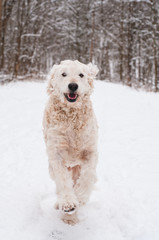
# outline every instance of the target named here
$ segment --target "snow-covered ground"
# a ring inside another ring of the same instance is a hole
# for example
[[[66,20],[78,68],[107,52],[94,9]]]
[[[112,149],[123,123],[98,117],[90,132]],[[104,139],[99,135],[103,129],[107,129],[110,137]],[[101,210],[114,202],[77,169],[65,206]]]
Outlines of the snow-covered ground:
[[[59,212],[55,210],[53,206],[56,199],[54,182],[50,178],[48,172],[48,164],[42,132],[42,118],[44,106],[47,98],[46,93],[46,83],[25,82],[21,82],[4,86],[0,86],[0,239],[7,240],[75,240],[158,240],[159,238],[159,94],[139,92],[126,87],[98,81],[95,85],[95,90],[92,98],[99,125],[99,148],[98,181],[96,189],[93,193],[90,202],[84,207],[79,212],[80,223],[75,226],[70,226],[63,223],[59,217]]]

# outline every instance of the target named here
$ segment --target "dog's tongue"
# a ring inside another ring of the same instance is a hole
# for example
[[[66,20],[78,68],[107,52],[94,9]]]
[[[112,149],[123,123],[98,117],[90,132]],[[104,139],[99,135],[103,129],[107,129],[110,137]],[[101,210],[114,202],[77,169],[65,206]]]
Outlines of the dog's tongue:
[[[69,93],[68,96],[70,99],[76,99],[76,94],[72,93]]]

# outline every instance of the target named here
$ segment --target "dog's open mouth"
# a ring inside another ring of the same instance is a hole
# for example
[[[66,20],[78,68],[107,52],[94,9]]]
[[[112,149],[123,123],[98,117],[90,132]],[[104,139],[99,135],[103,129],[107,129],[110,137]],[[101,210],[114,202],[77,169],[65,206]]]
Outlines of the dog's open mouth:
[[[66,93],[68,94],[64,94],[66,98],[69,102],[75,102],[77,100],[78,94],[74,93]]]

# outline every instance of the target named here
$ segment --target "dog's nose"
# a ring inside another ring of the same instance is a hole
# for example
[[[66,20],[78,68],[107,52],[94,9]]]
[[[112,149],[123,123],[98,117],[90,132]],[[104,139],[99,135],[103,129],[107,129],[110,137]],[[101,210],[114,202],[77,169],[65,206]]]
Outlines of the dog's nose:
[[[74,83],[70,83],[68,86],[69,89],[74,92],[78,89],[78,84]]]

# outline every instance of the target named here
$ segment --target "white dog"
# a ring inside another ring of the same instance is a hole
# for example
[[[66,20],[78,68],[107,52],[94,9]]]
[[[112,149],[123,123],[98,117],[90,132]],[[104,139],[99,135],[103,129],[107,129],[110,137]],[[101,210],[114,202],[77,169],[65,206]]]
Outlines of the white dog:
[[[55,181],[57,190],[58,199],[56,204],[56,208],[61,210],[63,222],[74,224],[78,221],[76,213],[77,208],[87,202],[93,188],[96,178],[97,150],[97,124],[90,99],[93,88],[93,80],[98,72],[98,68],[91,63],[87,65],[83,64],[78,61],[65,60],[58,65],[54,65],[49,75],[48,90],[49,98],[45,109],[43,122],[44,134],[47,151],[49,162],[49,170],[51,178]]]

